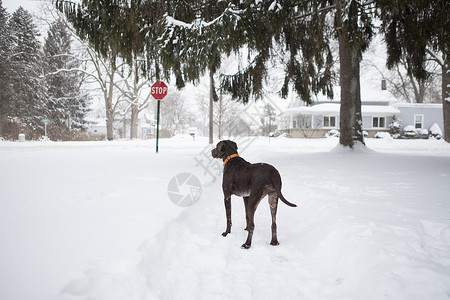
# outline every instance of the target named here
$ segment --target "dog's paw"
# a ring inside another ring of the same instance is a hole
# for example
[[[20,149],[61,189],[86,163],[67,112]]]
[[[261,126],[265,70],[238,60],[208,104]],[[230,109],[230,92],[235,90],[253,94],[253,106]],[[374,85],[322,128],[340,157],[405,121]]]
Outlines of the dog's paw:
[[[240,247],[243,249],[248,249],[252,246],[248,244],[244,244]]]
[[[223,232],[222,235],[224,237],[225,237],[230,233],[228,232]]]
[[[278,246],[279,244],[279,242],[277,241],[271,241],[270,245],[274,246]]]

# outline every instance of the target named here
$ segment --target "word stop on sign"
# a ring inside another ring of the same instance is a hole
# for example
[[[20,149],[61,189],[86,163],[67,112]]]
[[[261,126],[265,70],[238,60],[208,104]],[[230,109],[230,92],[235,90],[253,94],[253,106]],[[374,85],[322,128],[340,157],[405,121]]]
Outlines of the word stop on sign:
[[[151,90],[151,94],[159,95],[166,94],[167,94],[167,87],[152,87]]]

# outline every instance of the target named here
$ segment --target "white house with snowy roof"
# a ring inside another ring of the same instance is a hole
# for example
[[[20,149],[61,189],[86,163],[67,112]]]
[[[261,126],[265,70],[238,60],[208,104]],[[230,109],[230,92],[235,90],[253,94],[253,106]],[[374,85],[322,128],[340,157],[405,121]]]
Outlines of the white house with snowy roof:
[[[303,106],[291,107],[279,115],[279,129],[287,132],[290,137],[304,137],[308,138],[323,137],[329,130],[339,130],[340,114],[340,102],[333,102],[316,102],[311,106]],[[373,137],[377,132],[384,131],[389,131],[389,126],[400,113],[399,109],[384,101],[374,101],[372,102],[364,102],[361,107],[363,124],[363,130],[367,132],[369,137]]]
[[[443,129],[443,117],[442,104],[417,104],[397,103],[395,99],[386,91],[366,91],[366,95],[362,92],[362,104],[361,109],[362,113],[363,129],[368,137],[373,137],[380,132],[390,132],[392,124],[398,124],[400,127],[400,133],[403,134],[404,129],[413,127],[417,134],[424,130],[429,132],[432,127]],[[291,100],[291,106],[278,115],[278,129],[287,133],[289,137],[306,138],[319,138],[323,137],[331,130],[339,130],[340,116],[340,100],[331,101],[317,100],[310,106],[306,106],[297,100],[293,103]],[[363,99],[373,99],[376,98],[383,100],[365,100]]]

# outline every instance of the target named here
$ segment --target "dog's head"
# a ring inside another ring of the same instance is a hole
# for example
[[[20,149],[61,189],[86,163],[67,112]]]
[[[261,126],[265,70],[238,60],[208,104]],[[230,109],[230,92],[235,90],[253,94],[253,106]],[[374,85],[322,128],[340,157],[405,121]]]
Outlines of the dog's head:
[[[220,141],[217,145],[216,148],[212,149],[211,154],[213,158],[224,159],[229,156],[233,154],[237,154],[237,150],[238,148],[236,143],[232,141],[228,140],[222,140],[224,141]]]

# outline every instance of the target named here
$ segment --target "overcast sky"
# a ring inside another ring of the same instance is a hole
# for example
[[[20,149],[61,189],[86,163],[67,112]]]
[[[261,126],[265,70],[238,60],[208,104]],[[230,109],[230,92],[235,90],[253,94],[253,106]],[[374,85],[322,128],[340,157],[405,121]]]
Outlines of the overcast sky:
[[[41,1],[52,1],[50,0],[2,0],[3,5],[10,14],[11,14],[20,6],[21,6],[25,9],[30,11],[31,12],[35,12],[39,6]]]

